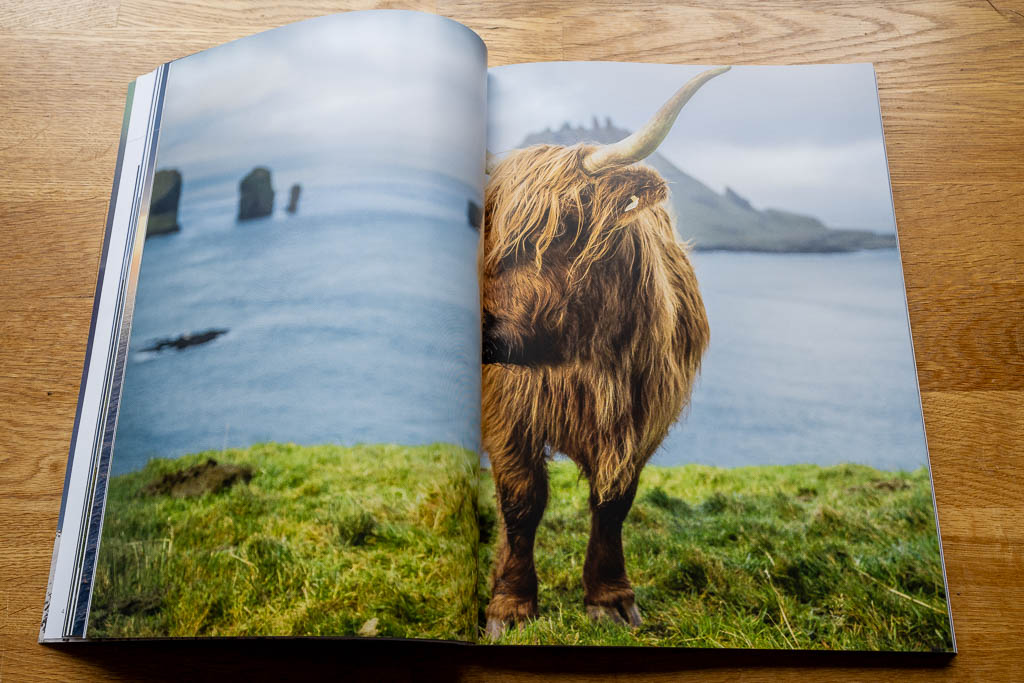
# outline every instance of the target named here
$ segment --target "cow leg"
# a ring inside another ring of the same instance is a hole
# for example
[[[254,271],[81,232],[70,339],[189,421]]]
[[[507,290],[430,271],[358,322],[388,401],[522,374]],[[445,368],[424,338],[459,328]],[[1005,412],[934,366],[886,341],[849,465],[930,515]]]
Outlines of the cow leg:
[[[591,484],[590,506],[591,510],[591,530],[583,572],[584,602],[588,616],[593,620],[609,619],[617,623],[638,627],[643,623],[635,601],[634,592],[626,574],[622,543],[622,526],[635,498],[637,484],[635,480],[623,493],[613,498],[600,501]]]
[[[543,457],[540,453],[528,459],[512,454],[492,459],[492,471],[495,481],[499,520],[499,539],[492,577],[492,597],[486,611],[486,635],[492,640],[498,639],[511,622],[520,622],[538,615],[537,598],[538,585],[533,556],[535,535],[546,505],[548,494],[547,472]]]

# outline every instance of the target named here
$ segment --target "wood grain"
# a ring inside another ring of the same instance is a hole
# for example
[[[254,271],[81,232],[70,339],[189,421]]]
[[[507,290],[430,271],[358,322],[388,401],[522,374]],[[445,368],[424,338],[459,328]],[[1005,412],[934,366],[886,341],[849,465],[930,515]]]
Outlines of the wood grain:
[[[394,680],[429,679],[594,681],[607,675],[641,680],[707,679],[854,680],[899,679],[1011,680],[1024,675],[1024,465],[1019,457],[1024,427],[1024,2],[1003,0],[888,1],[883,3],[806,1],[485,2],[461,0],[383,3],[307,0],[244,2],[237,0],[7,0],[0,8],[0,423],[0,681],[102,678],[273,678],[299,674]],[[858,654],[789,655],[781,653],[519,650],[414,644],[288,641],[144,643],[43,647],[36,642],[90,312],[125,92],[130,79],[166,61],[278,25],[332,12],[390,5],[437,12],[468,24],[487,41],[491,64],[564,59],[753,64],[872,61],[876,65],[926,423],[960,654],[950,660]]]

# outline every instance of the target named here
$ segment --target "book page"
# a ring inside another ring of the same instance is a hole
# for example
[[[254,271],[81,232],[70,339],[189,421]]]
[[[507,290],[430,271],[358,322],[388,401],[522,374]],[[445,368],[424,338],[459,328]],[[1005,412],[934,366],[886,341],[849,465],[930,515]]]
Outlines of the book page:
[[[482,262],[483,352],[483,444],[488,457],[482,501],[481,591],[487,639],[501,643],[860,650],[953,651],[954,646],[873,68],[868,64],[726,68],[612,63],[544,63],[492,68],[489,81],[487,220]]]
[[[244,39],[169,64],[150,207],[132,318],[87,635],[91,638],[311,635],[473,640],[477,631],[475,502],[479,443],[480,328],[476,264],[482,208],[487,52],[476,34],[450,20],[414,12],[359,12],[311,20]]]

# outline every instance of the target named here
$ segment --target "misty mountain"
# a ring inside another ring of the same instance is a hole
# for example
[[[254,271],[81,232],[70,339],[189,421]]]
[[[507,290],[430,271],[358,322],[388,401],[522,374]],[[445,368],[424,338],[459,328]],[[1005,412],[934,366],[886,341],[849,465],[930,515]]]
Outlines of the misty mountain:
[[[677,218],[677,227],[680,237],[693,243],[696,249],[777,252],[835,252],[896,247],[896,237],[863,230],[831,229],[814,217],[777,209],[758,210],[748,200],[729,188],[721,195],[679,169],[656,151],[644,162],[659,171],[669,184],[670,200]],[[602,126],[595,117],[591,128],[573,127],[566,123],[558,131],[548,130],[528,135],[519,146],[525,147],[537,144],[573,145],[580,142],[601,143],[615,142],[629,135],[630,131],[615,127],[608,118]]]

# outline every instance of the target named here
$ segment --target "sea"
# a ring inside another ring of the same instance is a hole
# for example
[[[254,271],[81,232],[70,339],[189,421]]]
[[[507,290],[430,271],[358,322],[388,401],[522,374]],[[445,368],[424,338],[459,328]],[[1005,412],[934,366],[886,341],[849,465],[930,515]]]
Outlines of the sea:
[[[362,169],[358,176],[342,177],[320,186],[304,182],[297,214],[284,211],[289,186],[278,187],[273,216],[237,222],[237,180],[218,178],[190,185],[185,174],[178,233],[149,237],[144,246],[111,468],[114,475],[143,467],[148,460],[272,441],[318,444],[380,443],[423,444],[443,442],[479,450],[480,347],[476,262],[479,234],[467,221],[467,202],[480,199],[474,189],[441,173],[405,168]],[[156,342],[213,329],[228,331],[206,344],[147,352]]]
[[[764,464],[812,463],[822,465],[858,463],[884,470],[912,470],[927,465],[927,449],[899,255],[896,248],[833,254],[785,254],[705,252],[692,255],[709,318],[711,338],[689,409],[671,431],[652,461],[657,464],[670,465],[692,462],[729,467]]]
[[[112,463],[113,474],[138,470],[150,459],[278,441],[304,444],[451,443],[479,450],[479,343],[476,263],[478,232],[467,222],[467,201],[480,201],[474,189],[438,172],[390,167],[322,185],[304,183],[297,214],[284,212],[287,187],[277,187],[277,208],[271,217],[237,223],[237,177],[184,183],[178,233],[146,239]],[[859,463],[890,471],[925,466],[927,455],[898,254],[895,249],[837,254],[781,254],[698,252],[692,255],[711,325],[711,342],[689,407],[655,455],[655,465],[698,463],[721,466]],[[148,350],[165,341],[212,329],[228,330],[210,342],[179,349]]]

